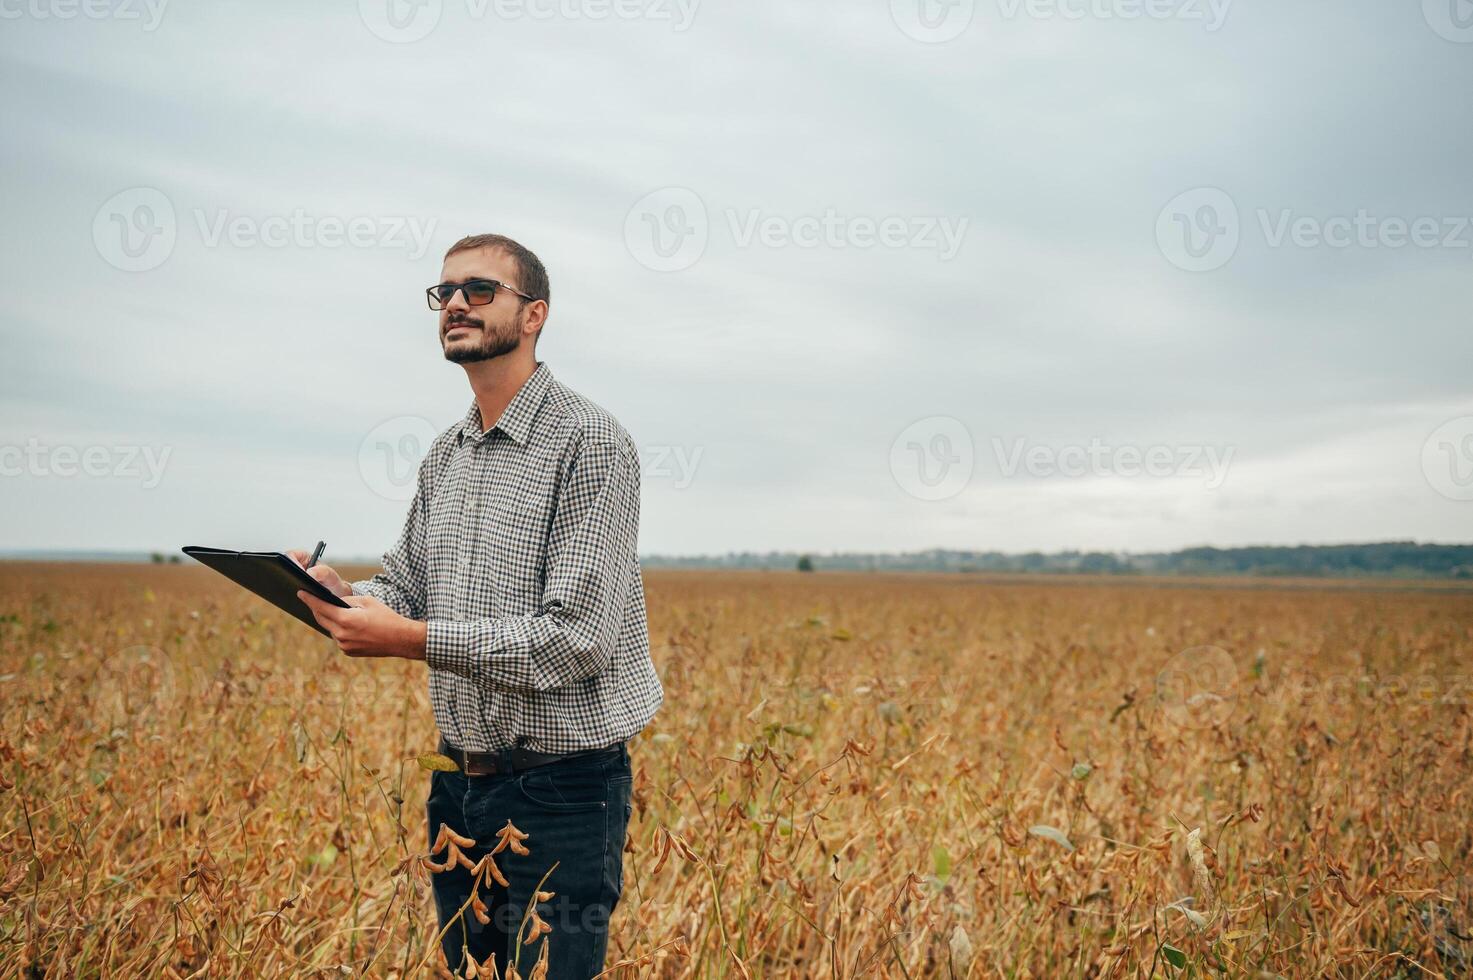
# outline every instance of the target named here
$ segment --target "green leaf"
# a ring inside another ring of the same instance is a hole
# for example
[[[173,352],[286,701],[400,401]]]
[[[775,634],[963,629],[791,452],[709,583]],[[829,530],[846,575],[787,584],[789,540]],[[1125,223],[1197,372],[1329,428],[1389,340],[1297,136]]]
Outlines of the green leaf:
[[[1179,969],[1185,968],[1187,964],[1187,955],[1181,950],[1168,944],[1163,944],[1160,948],[1161,953],[1170,964]]]
[[[838,628],[831,634],[831,638],[837,641],[846,642],[853,638],[850,631],[843,628]]]
[[[952,868],[951,858],[947,849],[942,845],[938,844],[933,847],[932,856],[934,875],[943,882],[948,879]]]
[[[1081,762],[1074,765],[1071,770],[1071,775],[1073,779],[1080,781],[1087,779],[1092,774],[1092,767],[1090,764]]]
[[[325,867],[332,864],[336,859],[338,855],[338,849],[334,845],[329,843],[318,853],[309,855],[307,859],[310,864],[321,867]]]
[[[422,770],[433,771],[454,772],[459,770],[454,761],[445,755],[435,752],[426,752],[417,757],[417,761]]]

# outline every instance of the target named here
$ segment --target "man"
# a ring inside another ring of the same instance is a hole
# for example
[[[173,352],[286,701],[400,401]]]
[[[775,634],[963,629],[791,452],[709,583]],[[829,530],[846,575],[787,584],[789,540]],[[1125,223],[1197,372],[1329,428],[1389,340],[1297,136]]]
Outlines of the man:
[[[535,254],[504,236],[482,235],[461,239],[446,253],[440,283],[428,290],[445,358],[463,366],[475,397],[465,417],[437,437],[419,468],[417,489],[401,536],[373,578],[348,584],[328,565],[315,565],[310,573],[352,607],[342,610],[298,592],[347,655],[425,660],[441,752],[456,761],[457,771],[433,771],[427,809],[431,843],[444,824],[476,845],[464,851],[472,864],[493,848],[508,820],[527,835],[525,856],[508,847],[494,856],[509,885],[473,878],[462,865],[432,875],[447,962],[459,973],[468,954],[479,964],[494,958],[498,972],[519,959],[525,976],[542,944],[520,946],[515,939],[543,875],[552,869],[535,912],[548,926],[549,976],[559,980],[594,976],[604,968],[608,919],[622,892],[622,852],[630,809],[631,775],[625,742],[645,726],[663,699],[650,656],[637,544],[639,469],[636,447],[623,427],[604,410],[556,381],[534,350],[549,313],[548,274]],[[472,887],[488,908],[489,925],[472,912]]]

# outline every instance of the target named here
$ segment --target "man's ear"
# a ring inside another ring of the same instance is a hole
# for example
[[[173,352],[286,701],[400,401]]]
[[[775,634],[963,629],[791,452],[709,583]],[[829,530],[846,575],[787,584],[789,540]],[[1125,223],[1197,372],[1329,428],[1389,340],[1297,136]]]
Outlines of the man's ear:
[[[523,333],[539,333],[546,321],[549,310],[545,300],[537,300],[528,303],[523,318],[522,327]]]

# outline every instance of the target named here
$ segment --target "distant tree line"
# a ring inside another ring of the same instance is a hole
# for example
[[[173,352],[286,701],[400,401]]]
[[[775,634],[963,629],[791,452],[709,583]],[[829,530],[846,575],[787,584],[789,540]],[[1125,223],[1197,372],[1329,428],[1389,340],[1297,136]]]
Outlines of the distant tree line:
[[[681,557],[653,555],[640,559],[645,568],[685,568],[797,570],[996,572],[1017,573],[1224,576],[1452,578],[1473,578],[1473,545],[1420,544],[1408,541],[1341,545],[1259,546],[1232,548],[1198,547],[1163,553],[1060,552],[1011,554],[992,551],[930,550],[898,554],[854,553],[739,552],[716,556]]]

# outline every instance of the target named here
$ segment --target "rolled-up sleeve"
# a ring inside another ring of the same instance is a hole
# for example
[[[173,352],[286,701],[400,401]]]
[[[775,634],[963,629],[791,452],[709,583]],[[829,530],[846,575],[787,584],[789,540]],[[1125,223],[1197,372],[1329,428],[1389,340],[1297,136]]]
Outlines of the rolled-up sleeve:
[[[488,688],[522,692],[549,691],[586,679],[607,669],[616,648],[626,603],[637,571],[637,533],[639,513],[639,470],[637,453],[629,440],[585,438],[576,448],[558,498],[548,539],[544,586],[537,611],[532,615],[457,621],[430,618],[427,627],[426,661],[430,667],[454,672]]]

